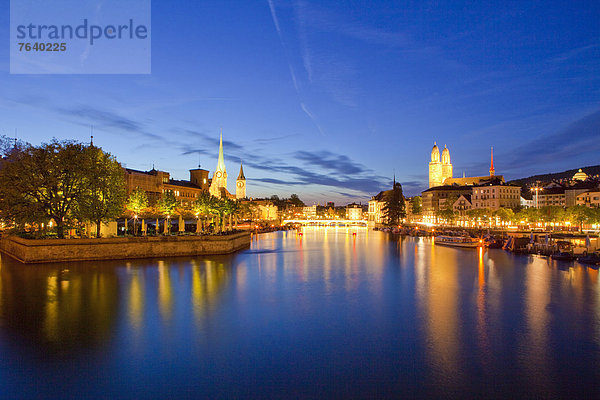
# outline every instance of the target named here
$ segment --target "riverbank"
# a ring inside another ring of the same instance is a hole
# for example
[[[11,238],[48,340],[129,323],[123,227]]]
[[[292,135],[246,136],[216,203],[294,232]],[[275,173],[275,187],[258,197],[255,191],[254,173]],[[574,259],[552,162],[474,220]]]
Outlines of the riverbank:
[[[167,257],[192,256],[227,254],[249,247],[251,242],[251,232],[239,232],[230,235],[172,236],[83,239],[46,239],[38,240],[26,239],[14,236],[2,237],[0,241],[0,251],[24,263],[40,263],[74,261],[110,260]]]

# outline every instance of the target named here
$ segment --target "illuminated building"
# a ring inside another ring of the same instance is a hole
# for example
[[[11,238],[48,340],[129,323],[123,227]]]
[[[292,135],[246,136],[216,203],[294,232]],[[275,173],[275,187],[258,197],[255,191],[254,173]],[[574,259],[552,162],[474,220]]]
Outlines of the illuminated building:
[[[498,180],[492,180],[488,183],[473,187],[473,191],[471,197],[472,209],[479,209],[477,208],[495,210],[501,208],[515,208],[520,206],[520,197],[521,187],[518,186],[508,185]]]
[[[165,191],[171,191],[183,206],[188,206],[199,197],[200,193],[208,191],[212,195],[219,198],[240,199],[246,197],[246,180],[243,170],[242,165],[240,165],[240,173],[236,181],[236,194],[234,195],[227,191],[227,174],[225,166],[223,150],[222,134],[221,133],[217,166],[212,179],[209,179],[209,170],[198,168],[189,170],[190,176],[190,180],[176,180],[171,178],[168,172],[156,170],[154,167],[149,171],[142,171],[131,169],[124,169],[128,195],[137,188],[144,190],[147,194],[151,204],[155,203]]]
[[[445,146],[442,152],[441,161],[438,147],[435,144],[431,152],[431,160],[429,164],[429,188],[445,185],[456,185],[460,186],[467,185],[478,185],[490,180],[491,176],[504,181],[504,177],[501,175],[495,175],[493,156],[493,148],[492,150],[490,164],[489,175],[471,177],[453,178],[453,167],[450,158],[450,154],[448,148]]]
[[[600,191],[589,191],[579,194],[576,199],[576,204],[596,208],[600,207]]]
[[[429,188],[443,185],[446,179],[451,178],[453,173],[452,169],[452,165],[450,161],[450,153],[445,145],[440,162],[440,156],[439,149],[434,141],[434,145],[431,152],[431,160],[429,164]]]
[[[244,175],[243,168],[242,164],[240,162],[240,171],[236,181],[236,199],[241,199],[246,198],[246,179]]]
[[[583,169],[579,169],[577,173],[573,176],[572,180],[584,181],[588,179],[588,175],[581,170]]]
[[[223,197],[227,197],[227,174],[225,165],[224,161],[223,148],[222,134],[221,132],[220,139],[218,158],[217,166],[213,175],[209,190],[210,194],[214,196],[219,198]]]
[[[351,220],[361,220],[363,216],[363,213],[362,206],[355,204],[351,204],[346,207],[346,219]]]

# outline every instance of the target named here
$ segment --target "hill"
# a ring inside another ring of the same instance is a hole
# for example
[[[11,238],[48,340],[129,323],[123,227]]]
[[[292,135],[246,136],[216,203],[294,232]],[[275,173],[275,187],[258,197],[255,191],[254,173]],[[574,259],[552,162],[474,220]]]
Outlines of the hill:
[[[571,179],[578,169],[572,169],[566,171],[555,173],[543,174],[512,180],[507,183],[515,184],[525,188],[539,181],[542,183],[548,183],[554,180]],[[580,168],[589,176],[594,176],[600,174],[600,164],[595,166],[591,166]]]

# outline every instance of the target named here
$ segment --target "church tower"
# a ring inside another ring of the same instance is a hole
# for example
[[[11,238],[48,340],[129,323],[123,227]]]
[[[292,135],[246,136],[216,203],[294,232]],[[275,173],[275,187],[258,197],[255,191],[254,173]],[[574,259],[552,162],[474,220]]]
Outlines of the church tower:
[[[224,161],[223,151],[222,130],[221,130],[219,150],[217,167],[213,175],[212,181],[209,190],[210,194],[216,197],[221,197],[221,188],[227,188],[227,174]]]
[[[450,160],[450,156],[449,149],[445,146],[442,152],[442,184],[444,183],[446,179],[450,179],[453,178],[453,168]]]
[[[443,182],[442,175],[442,164],[440,161],[440,153],[438,148],[435,142],[431,152],[431,160],[429,164],[429,187],[441,186]]]
[[[241,162],[240,164],[240,171],[236,181],[236,199],[241,199],[246,198],[246,179],[243,172],[243,167]]]
[[[493,177],[495,175],[495,171],[493,161],[493,146],[491,149],[491,163],[489,172],[491,177]]]

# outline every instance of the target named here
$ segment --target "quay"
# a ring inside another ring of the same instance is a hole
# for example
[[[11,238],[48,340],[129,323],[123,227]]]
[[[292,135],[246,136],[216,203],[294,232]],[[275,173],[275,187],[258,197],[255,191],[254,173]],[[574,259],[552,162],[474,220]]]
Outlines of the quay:
[[[0,251],[23,263],[44,263],[74,261],[112,260],[127,259],[152,258],[188,256],[196,256],[229,254],[249,247],[251,242],[251,232],[239,232],[227,235],[190,235],[146,237],[126,237],[91,239],[42,239],[38,240],[26,239],[14,236],[7,236],[0,238]]]

